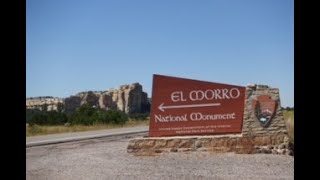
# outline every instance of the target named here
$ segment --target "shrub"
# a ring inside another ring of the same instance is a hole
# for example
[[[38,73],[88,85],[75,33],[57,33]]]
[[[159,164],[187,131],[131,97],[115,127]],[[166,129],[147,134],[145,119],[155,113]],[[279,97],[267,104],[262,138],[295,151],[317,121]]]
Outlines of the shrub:
[[[101,109],[97,109],[89,106],[87,105],[83,105],[73,113],[70,115],[69,120],[70,123],[73,124],[92,125],[97,123],[114,124],[124,124],[128,121],[128,117],[125,113],[118,110],[110,110],[106,111]]]
[[[29,128],[27,129],[27,133],[30,134],[39,134],[43,131],[42,130],[38,125],[33,125],[29,126]]]
[[[46,113],[42,112],[38,112],[40,113],[34,114],[34,115],[30,120],[30,122],[29,120],[30,125],[36,125],[34,124],[43,125],[47,123],[47,121],[48,117]]]
[[[29,123],[31,119],[32,119],[35,114],[39,114],[41,111],[38,109],[26,109],[26,123]]]
[[[67,117],[65,113],[54,111],[48,111],[48,112],[36,110],[31,110],[33,111],[27,111],[26,115],[27,115],[26,121],[32,125],[36,124],[41,125],[59,125],[63,124],[67,122]]]
[[[130,119],[137,120],[145,120],[149,117],[149,113],[137,113],[133,114],[130,114],[129,117]]]
[[[27,117],[25,121],[31,125],[62,125],[68,122],[73,125],[79,124],[84,125],[91,125],[99,123],[108,124],[117,124],[124,125],[128,120],[128,115],[121,111],[117,110],[109,110],[107,111],[102,109],[98,109],[85,104],[77,109],[76,111],[72,113],[67,115],[66,113],[59,111],[49,111],[31,110],[27,110],[26,113]],[[146,116],[142,114],[137,116],[138,119],[144,118]]]
[[[110,110],[106,111],[106,120],[109,122],[113,124],[118,124],[122,125],[126,123],[128,120],[128,115],[121,111],[117,110]]]
[[[51,125],[61,125],[67,122],[68,119],[67,118],[66,114],[60,112],[54,111],[51,111],[47,112],[47,120],[46,124]]]
[[[79,124],[88,125],[92,125],[94,122],[93,116],[95,112],[95,110],[94,108],[89,106],[90,105],[85,104],[79,108],[73,113],[71,115],[69,119],[69,122],[72,124]]]

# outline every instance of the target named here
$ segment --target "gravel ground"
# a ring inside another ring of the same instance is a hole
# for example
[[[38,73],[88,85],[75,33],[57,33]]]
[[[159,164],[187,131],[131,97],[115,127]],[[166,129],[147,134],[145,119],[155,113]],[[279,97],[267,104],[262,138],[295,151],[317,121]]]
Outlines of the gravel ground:
[[[266,179],[285,180],[294,179],[294,157],[285,155],[260,154],[242,155],[230,153],[224,154],[218,154],[203,152],[167,153],[151,156],[135,156],[126,152],[126,148],[129,140],[133,136],[120,136],[122,137],[103,138],[43,146],[26,148],[26,179],[29,180],[66,180],[73,179],[82,180],[131,179],[211,179],[220,180],[225,179],[250,180],[257,179],[261,180]]]

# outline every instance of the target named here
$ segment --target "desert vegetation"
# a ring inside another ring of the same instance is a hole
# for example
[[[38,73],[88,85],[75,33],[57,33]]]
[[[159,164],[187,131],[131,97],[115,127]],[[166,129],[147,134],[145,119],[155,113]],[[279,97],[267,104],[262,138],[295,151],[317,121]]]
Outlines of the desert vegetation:
[[[291,142],[294,143],[294,109],[292,108],[285,108],[287,109],[283,109],[283,112],[284,118],[286,122],[287,127],[290,139]]]
[[[53,111],[40,110],[36,109],[26,109],[26,121],[27,125],[26,130],[26,136],[41,135],[57,133],[72,132],[104,129],[124,127],[128,127],[140,125],[149,125],[149,113],[139,114],[131,114],[129,115],[121,111],[115,109],[105,110],[97,108],[92,107],[88,105],[83,105],[75,111],[71,113],[66,113],[61,110]]]
[[[122,125],[110,124],[104,124],[84,125],[72,125],[68,126],[62,125],[39,125],[35,124],[33,125],[29,125],[26,130],[26,135],[27,137],[31,136],[42,135],[53,134],[62,133],[77,132],[95,130],[110,129],[115,128],[130,127],[146,125],[149,125],[149,118],[145,119],[147,120],[140,120],[138,121],[129,119],[126,123]]]

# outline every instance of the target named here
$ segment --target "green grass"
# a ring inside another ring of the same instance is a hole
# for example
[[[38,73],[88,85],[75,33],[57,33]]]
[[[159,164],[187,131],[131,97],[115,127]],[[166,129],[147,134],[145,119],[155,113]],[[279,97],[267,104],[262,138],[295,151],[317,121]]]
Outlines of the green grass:
[[[283,113],[284,117],[287,127],[290,139],[291,142],[294,143],[294,111],[290,111],[284,110]]]
[[[127,127],[131,127],[143,125],[149,125],[149,119],[147,120],[130,120],[123,125],[103,124],[97,124],[89,126],[83,125],[63,126],[64,125],[46,126],[35,125],[26,127],[26,135],[27,137],[41,135],[55,134],[60,133],[77,132],[95,130],[109,129]]]

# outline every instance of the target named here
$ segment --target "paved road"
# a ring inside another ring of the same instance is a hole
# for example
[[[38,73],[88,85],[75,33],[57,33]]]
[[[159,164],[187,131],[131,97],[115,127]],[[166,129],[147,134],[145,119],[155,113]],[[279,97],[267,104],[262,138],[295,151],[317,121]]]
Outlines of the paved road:
[[[135,126],[137,127],[122,128],[112,129],[102,130],[90,131],[82,132],[66,133],[49,135],[41,136],[37,136],[27,137],[26,140],[26,147],[36,146],[40,145],[53,144],[63,142],[67,142],[71,141],[88,139],[95,138],[99,138],[103,137],[110,136],[125,134],[130,134],[140,132],[148,132],[148,126]]]
[[[51,180],[70,180],[75,179],[80,180],[133,179],[204,179],[227,180],[231,179],[244,180],[294,180],[294,157],[285,155],[260,154],[242,155],[230,153],[224,154],[218,154],[203,152],[167,153],[151,156],[136,156],[127,153],[126,149],[129,139],[135,136],[142,137],[148,133],[140,133],[142,134],[103,137],[105,138],[94,139],[32,147],[26,148],[26,180],[40,180],[44,179]]]

